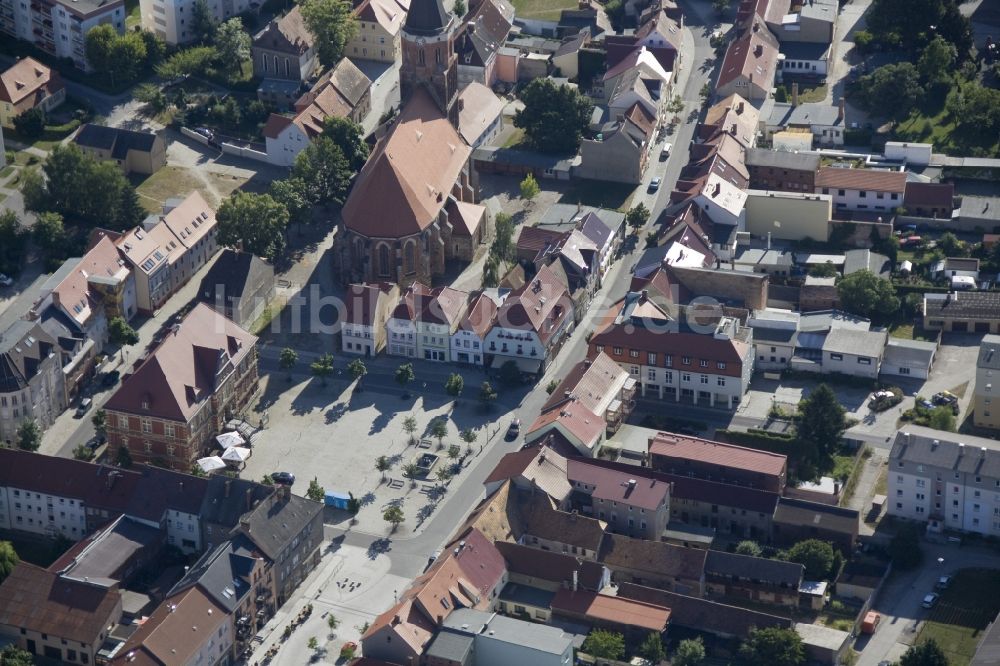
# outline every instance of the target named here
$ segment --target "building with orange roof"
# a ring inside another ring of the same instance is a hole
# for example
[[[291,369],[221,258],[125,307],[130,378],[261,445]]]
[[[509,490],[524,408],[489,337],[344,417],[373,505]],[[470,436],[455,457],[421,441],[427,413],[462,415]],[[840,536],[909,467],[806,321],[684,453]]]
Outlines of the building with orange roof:
[[[13,127],[14,118],[25,112],[37,107],[48,113],[65,101],[66,91],[59,73],[30,57],[25,57],[15,63],[0,75],[0,125],[8,128]]]
[[[668,473],[689,476],[783,493],[787,479],[787,456],[674,433],[659,432],[648,439],[648,450],[651,468]]]
[[[470,294],[470,304],[457,329],[451,336],[451,361],[456,363],[469,364],[482,367],[485,358],[484,351],[485,337],[495,323],[498,308],[505,296],[501,296],[497,290],[488,290]]]
[[[779,44],[760,16],[754,16],[748,19],[746,27],[742,29],[736,39],[730,42],[725,54],[715,87],[715,96],[720,97],[727,97],[736,93],[753,103],[758,103],[767,99],[774,84],[779,58]]]
[[[352,57],[385,62],[398,62],[401,55],[401,46],[400,31],[410,5],[409,0],[362,0],[355,2],[354,14],[359,28],[344,49],[344,54]]]
[[[244,411],[258,387],[257,338],[201,302],[178,324],[173,327],[156,349],[138,365],[106,403],[109,447],[113,450],[127,448],[133,460],[140,462],[157,462],[170,468],[188,470],[196,459],[201,456],[228,419]]]
[[[637,645],[649,632],[660,633],[666,631],[670,618],[670,609],[656,604],[583,590],[559,589],[552,600],[552,610],[555,615],[574,620],[583,621],[592,626],[622,631],[629,637],[638,638]]]

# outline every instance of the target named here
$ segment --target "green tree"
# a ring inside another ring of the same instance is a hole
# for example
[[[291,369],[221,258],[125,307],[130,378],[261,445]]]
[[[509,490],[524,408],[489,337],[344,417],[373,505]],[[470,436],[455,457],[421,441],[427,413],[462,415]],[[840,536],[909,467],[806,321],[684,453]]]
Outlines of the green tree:
[[[805,398],[800,401],[798,408],[797,440],[806,451],[806,457],[809,462],[817,463],[831,456],[839,446],[842,434],[845,429],[845,410],[838,400],[833,390],[826,383],[821,383]]]
[[[525,107],[515,113],[514,126],[524,130],[526,138],[533,147],[541,152],[557,154],[571,154],[577,151],[584,131],[589,125],[593,105],[577,88],[564,85],[557,85],[549,78],[536,78],[523,89],[520,97]]]
[[[27,236],[21,225],[18,217],[14,211],[9,209],[0,212],[0,271],[9,274],[15,274],[19,272],[23,257]]]
[[[760,546],[756,541],[750,540],[743,540],[738,543],[735,550],[736,553],[742,555],[756,557],[760,557],[762,553],[762,550]]]
[[[46,182],[38,168],[33,168],[30,167],[22,169],[21,178],[20,190],[22,194],[25,208],[31,211],[44,211],[46,207],[48,195]],[[12,214],[14,211],[7,211]]]
[[[94,452],[85,444],[81,444],[73,449],[72,454],[74,459],[88,462],[94,458]]]
[[[19,562],[19,557],[10,541],[0,541],[0,583],[7,578]]]
[[[402,467],[402,472],[403,476],[413,481],[420,475],[421,471],[419,466],[414,463],[408,463]]]
[[[702,638],[700,636],[693,639],[687,639],[680,641],[671,662],[672,666],[697,666],[703,662],[706,656],[704,645]]]
[[[633,231],[636,235],[642,227],[646,224],[650,217],[650,212],[641,202],[627,211],[626,216],[626,223]]]
[[[113,344],[119,346],[122,360],[124,363],[124,350],[126,346],[137,344],[139,341],[139,337],[137,333],[122,316],[116,316],[109,321],[108,328],[109,341]]]
[[[385,472],[389,470],[391,466],[389,459],[385,455],[381,455],[376,459],[375,464],[375,469],[380,472],[382,481],[384,481],[386,477]]]
[[[533,174],[529,172],[520,183],[520,189],[521,197],[526,200],[529,201],[533,200],[540,192],[540,188]]]
[[[481,385],[479,395],[479,400],[484,407],[490,406],[497,398],[497,393],[490,383],[491,382],[485,381]]]
[[[438,440],[439,448],[443,447],[443,438],[448,435],[447,420],[444,418],[438,418],[431,422],[430,434]]]
[[[314,651],[318,650],[319,646],[318,639],[315,637],[310,637],[307,642],[307,648]]]
[[[797,543],[789,549],[787,555],[789,561],[803,565],[805,569],[805,577],[810,580],[828,580],[835,559],[834,550],[830,543],[815,539],[809,539]]]
[[[37,451],[41,443],[41,430],[35,420],[29,420],[25,419],[20,425],[17,430],[17,442],[18,448],[28,451]]]
[[[213,13],[205,0],[196,0],[192,8],[192,12],[190,29],[196,41],[200,43],[204,43],[209,42],[216,33],[218,23]]]
[[[414,434],[418,428],[417,420],[414,416],[410,415],[404,418],[402,426],[404,431],[408,436],[409,441],[412,443],[414,440]]]
[[[671,98],[666,107],[666,110],[670,113],[676,114],[682,112],[684,109],[685,103],[681,95],[677,94]]]
[[[945,40],[942,36],[938,35],[925,46],[917,64],[918,69],[925,85],[937,84],[950,78],[955,63],[957,59],[957,51],[954,45]]]
[[[559,385],[559,381],[555,379],[551,379],[545,388],[546,393],[550,395],[557,389]]]
[[[320,379],[323,387],[327,387],[327,378],[333,372],[334,366],[334,358],[331,353],[326,353],[313,362],[310,366],[312,374]]]
[[[712,88],[710,84],[706,82],[702,87],[699,92],[699,94],[702,99],[707,101],[712,95]]]
[[[457,460],[461,453],[461,448],[457,445],[452,444],[448,447],[446,455],[451,460]]]
[[[262,485],[269,486],[273,486],[274,484],[273,478],[268,474],[264,474],[260,482]]]
[[[32,654],[12,644],[5,647],[0,651],[0,666],[31,666],[35,663]]]
[[[522,378],[521,372],[519,367],[512,359],[502,364],[499,370],[499,377],[501,382],[509,387],[520,383]]]
[[[455,0],[453,7],[453,12],[457,18],[463,18],[467,12],[467,9],[464,0]]]
[[[352,173],[349,163],[340,147],[328,136],[321,135],[309,143],[309,145],[297,155],[292,170],[292,177],[302,182],[307,199],[314,204],[331,204],[343,206],[350,184]]]
[[[903,655],[900,659],[899,666],[949,666],[949,661],[943,651],[934,638],[929,638],[924,642],[916,645],[912,645]]]
[[[930,413],[928,421],[928,426],[934,429],[949,432],[955,432],[956,428],[956,418],[951,406],[947,405],[942,405],[934,408]]]
[[[287,347],[282,349],[279,355],[279,365],[281,369],[287,372],[287,381],[291,382],[292,378],[291,370],[298,363],[298,354],[296,350],[289,347]]]
[[[353,13],[351,3],[345,0],[305,0],[299,5],[306,26],[313,37],[317,55],[324,68],[333,67],[342,57],[345,46],[357,31],[357,23]]]
[[[334,614],[330,613],[327,617],[327,622],[328,628],[332,631],[336,630],[339,625],[339,621]]]
[[[917,69],[911,62],[902,62],[882,66],[876,69],[870,74],[863,76],[859,81],[859,86],[862,93],[861,100],[871,112],[896,118],[904,118],[923,95],[923,89],[920,84],[920,77]]]
[[[38,215],[32,229],[33,238],[36,245],[48,253],[58,256],[64,248],[66,241],[66,232],[64,227],[62,215],[55,212],[43,212]]]
[[[152,83],[143,83],[136,86],[132,93],[135,100],[147,104],[154,113],[162,111],[167,107],[168,103],[167,99],[161,88],[157,85]]]
[[[312,204],[309,199],[305,184],[300,178],[290,178],[273,181],[269,189],[269,193],[274,200],[286,208],[289,215],[289,224],[305,225],[312,221]]]
[[[986,137],[991,133],[996,134],[1000,129],[1000,90],[983,86],[976,81],[962,83],[952,88],[947,97],[945,106],[950,115],[962,130],[979,137]]]
[[[471,445],[477,441],[477,434],[471,429],[466,428],[460,432],[460,437],[462,441],[466,443],[467,447],[467,451],[471,451]]]
[[[315,476],[314,479],[310,481],[308,488],[306,492],[306,497],[311,500],[318,502],[323,502],[325,498],[325,488],[318,483],[318,480]]]
[[[435,470],[435,475],[439,482],[443,484],[452,478],[453,474],[450,468],[442,465]]]
[[[495,220],[495,235],[491,245],[491,255],[495,256],[499,262],[512,262],[516,254],[516,246],[513,240],[514,231],[515,229],[513,220],[509,215],[502,213],[497,213]]]
[[[107,433],[107,417],[105,409],[97,409],[91,417],[91,422],[94,428],[96,435],[101,442],[106,441]]]
[[[964,251],[964,244],[959,240],[955,234],[949,231],[941,235],[937,241],[937,246],[944,252],[946,257],[957,257],[962,255]]]
[[[116,453],[116,461],[118,466],[126,469],[131,468],[133,461],[130,452],[126,446],[119,446]]]
[[[395,381],[404,389],[405,389],[407,385],[415,379],[415,373],[412,363],[402,363],[396,370],[394,374]]]
[[[359,381],[367,375],[367,369],[362,359],[356,358],[347,364],[347,368],[351,376],[354,381]]]
[[[339,147],[346,158],[352,171],[357,172],[364,166],[369,154],[369,148],[364,139],[365,133],[362,127],[347,117],[331,116],[325,120],[323,133],[327,136]]]
[[[43,135],[46,124],[46,116],[44,110],[40,107],[34,107],[14,117],[13,122],[14,127],[17,133],[22,137],[29,140],[33,140],[39,138]]]
[[[459,373],[451,373],[445,383],[445,389],[448,395],[458,398],[462,392],[464,385],[464,379]]]
[[[166,54],[167,47],[165,41],[153,32],[143,30],[139,33],[144,43],[146,50],[146,63],[149,67],[153,67],[162,61]]]
[[[176,52],[156,66],[156,73],[164,79],[174,79],[186,76],[203,74],[214,61],[216,57],[216,52],[213,46],[201,46],[184,49]],[[212,30],[214,31],[214,24]]]
[[[638,651],[639,655],[648,660],[654,664],[658,664],[665,659],[666,655],[660,634],[656,632],[650,632],[639,647]]]
[[[231,76],[236,76],[240,73],[243,63],[250,58],[251,37],[243,28],[242,18],[234,17],[222,23],[217,29],[214,36],[214,44],[219,62],[227,69]]]
[[[741,657],[752,664],[762,666],[799,666],[805,662],[805,651],[801,638],[794,629],[774,627],[760,629],[751,629],[748,638],[741,644],[739,652]]]
[[[500,281],[500,264],[497,258],[491,252],[485,260],[482,278],[482,286],[485,288],[494,288],[498,286]]]
[[[581,651],[593,657],[618,660],[625,656],[625,645],[624,636],[619,633],[598,629],[594,629],[588,634],[581,647]]]
[[[891,316],[898,310],[900,303],[893,286],[888,280],[884,280],[868,270],[861,270],[845,277],[837,283],[838,295],[845,310],[853,314],[870,318],[877,316]]]
[[[224,201],[217,211],[217,239],[219,244],[243,250],[274,261],[282,254],[285,248],[285,232],[289,217],[288,210],[269,195],[239,191]]]
[[[836,277],[838,274],[836,267],[832,262],[828,261],[821,264],[816,264],[810,267],[809,272],[809,276],[820,277]]]
[[[917,48],[930,40],[932,35],[938,35],[956,48],[960,59],[966,58],[972,46],[972,34],[970,20],[959,12],[959,3],[952,0],[875,0],[866,15],[867,27],[879,42],[890,48],[902,45],[908,48]]]
[[[730,0],[712,0],[712,6],[714,11],[720,16],[724,15],[730,6]]]
[[[392,504],[383,511],[383,519],[391,525],[391,531],[395,532],[399,525],[405,521],[405,517],[402,508],[396,504]]]
[[[89,29],[84,38],[84,51],[88,62],[96,74],[115,86],[135,81],[147,63],[147,42],[140,34],[133,32],[119,34],[112,24],[105,23]]]

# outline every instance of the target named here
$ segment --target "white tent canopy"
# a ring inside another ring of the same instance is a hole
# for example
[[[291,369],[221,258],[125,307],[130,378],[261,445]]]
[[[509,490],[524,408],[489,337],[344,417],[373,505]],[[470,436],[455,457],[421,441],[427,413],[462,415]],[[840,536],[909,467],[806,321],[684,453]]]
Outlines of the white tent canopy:
[[[196,462],[204,472],[210,472],[216,470],[226,468],[226,463],[218,456],[212,456],[200,459]]]
[[[223,450],[226,450],[235,447],[243,446],[247,441],[237,432],[233,431],[221,434],[216,437],[217,442]]]
[[[222,461],[237,462],[243,463],[251,454],[250,449],[241,447],[233,447],[226,450],[221,457]]]

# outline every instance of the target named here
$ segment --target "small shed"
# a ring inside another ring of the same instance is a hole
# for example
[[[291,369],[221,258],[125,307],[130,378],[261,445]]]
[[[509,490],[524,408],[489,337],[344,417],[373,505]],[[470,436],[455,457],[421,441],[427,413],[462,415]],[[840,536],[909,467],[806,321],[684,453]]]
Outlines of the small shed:
[[[333,491],[327,491],[325,494],[325,505],[337,509],[348,510],[348,504],[351,498],[349,493],[345,493]]]

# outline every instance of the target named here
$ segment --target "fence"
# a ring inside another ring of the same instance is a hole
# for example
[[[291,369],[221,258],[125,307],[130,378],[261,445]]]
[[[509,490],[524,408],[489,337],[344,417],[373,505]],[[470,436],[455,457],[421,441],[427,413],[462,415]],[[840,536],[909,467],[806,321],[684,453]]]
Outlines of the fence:
[[[207,137],[201,135],[186,127],[181,126],[180,130],[181,134],[186,137],[196,141],[202,144],[207,146],[209,141]]]
[[[255,149],[249,146],[242,146],[226,142],[221,144],[222,150],[225,153],[251,159],[262,162],[269,163],[268,155],[264,152]]]

